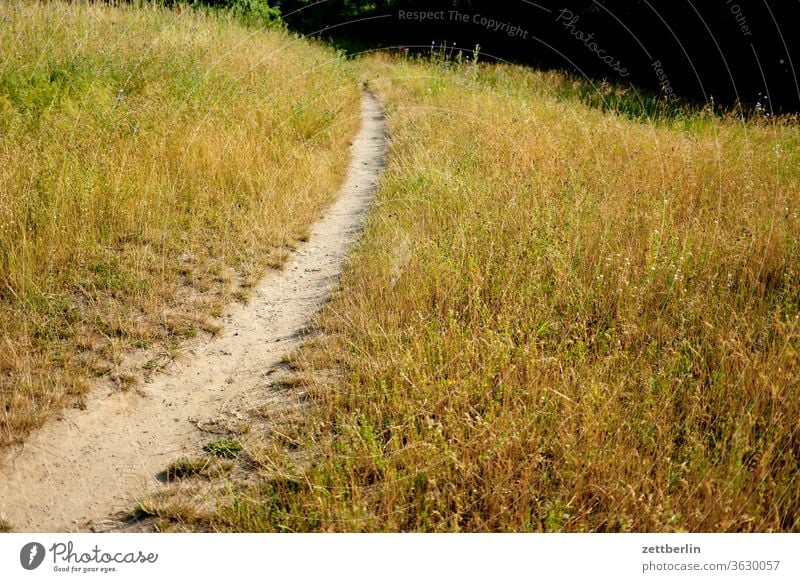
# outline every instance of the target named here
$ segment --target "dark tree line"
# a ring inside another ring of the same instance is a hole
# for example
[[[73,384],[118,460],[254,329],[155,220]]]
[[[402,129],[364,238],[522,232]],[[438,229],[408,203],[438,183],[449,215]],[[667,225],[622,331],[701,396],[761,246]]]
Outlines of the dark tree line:
[[[469,51],[480,44],[482,59],[499,59],[549,68],[567,69],[590,78],[628,83],[684,99],[702,102],[757,104],[775,112],[800,110],[800,37],[794,29],[800,22],[800,0],[786,0],[520,0],[374,0],[370,2],[351,0],[275,0],[288,27],[306,34],[314,34],[364,48],[401,46],[414,50],[429,50],[432,41],[439,45],[444,41]]]

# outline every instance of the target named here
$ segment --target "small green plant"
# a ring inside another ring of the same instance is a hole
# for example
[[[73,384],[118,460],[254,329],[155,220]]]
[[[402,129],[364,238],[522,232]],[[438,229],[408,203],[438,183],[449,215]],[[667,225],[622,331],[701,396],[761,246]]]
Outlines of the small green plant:
[[[0,533],[8,533],[12,531],[13,531],[13,527],[11,523],[3,519],[0,519]]]
[[[236,439],[232,439],[228,437],[221,437],[220,439],[211,442],[204,446],[203,450],[218,457],[229,459],[235,458],[240,454],[243,449],[243,447],[240,441]]]

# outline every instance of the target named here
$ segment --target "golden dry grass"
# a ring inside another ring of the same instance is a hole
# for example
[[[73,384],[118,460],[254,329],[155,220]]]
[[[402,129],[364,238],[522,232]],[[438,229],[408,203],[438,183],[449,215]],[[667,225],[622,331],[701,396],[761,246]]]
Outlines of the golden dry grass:
[[[175,12],[152,7],[110,7],[105,4],[13,1],[0,4],[0,259],[0,445],[18,441],[60,407],[86,392],[90,376],[111,376],[122,389],[136,383],[136,375],[116,373],[123,352],[140,349],[173,354],[182,339],[220,328],[215,320],[232,297],[246,298],[247,290],[266,269],[282,265],[288,249],[307,236],[307,229],[334,196],[345,169],[347,144],[358,124],[358,91],[348,67],[336,53],[281,32],[246,29],[220,15],[205,16],[192,10]]]
[[[699,114],[652,123],[635,121],[554,97],[552,77],[508,66],[436,66],[376,56],[363,65],[387,107],[393,136],[390,162],[364,240],[354,255],[339,292],[320,318],[320,338],[301,351],[294,363],[305,376],[316,372],[318,380],[302,389],[311,399],[304,420],[292,416],[270,439],[252,438],[244,442],[256,475],[218,488],[216,508],[194,518],[191,527],[221,530],[499,531],[794,531],[800,521],[800,130],[787,122],[748,122]],[[181,518],[163,510],[160,527],[181,527]]]

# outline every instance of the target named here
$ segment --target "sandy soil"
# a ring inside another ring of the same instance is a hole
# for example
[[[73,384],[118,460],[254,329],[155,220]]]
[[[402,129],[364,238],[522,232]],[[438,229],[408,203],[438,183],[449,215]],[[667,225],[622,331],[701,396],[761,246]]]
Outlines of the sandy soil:
[[[177,457],[196,454],[211,437],[199,428],[216,422],[237,401],[269,385],[268,377],[286,354],[300,346],[303,331],[336,284],[350,245],[356,240],[385,163],[387,138],[384,116],[378,100],[368,92],[362,92],[361,129],[352,146],[350,166],[338,200],[314,226],[309,241],[294,254],[282,271],[268,275],[256,290],[249,305],[231,307],[224,330],[217,338],[195,343],[181,363],[144,385],[140,394],[96,390],[85,411],[69,410],[30,437],[25,444],[5,452],[0,461],[0,517],[10,522],[16,531],[82,531],[118,512],[131,509],[137,501],[164,486],[157,476]]]

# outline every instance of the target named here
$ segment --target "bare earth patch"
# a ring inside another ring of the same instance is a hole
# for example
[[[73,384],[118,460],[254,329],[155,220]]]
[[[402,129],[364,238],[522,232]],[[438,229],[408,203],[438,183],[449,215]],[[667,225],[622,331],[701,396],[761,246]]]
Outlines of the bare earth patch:
[[[214,340],[193,342],[184,358],[135,391],[95,390],[83,410],[70,410],[31,436],[25,444],[6,451],[0,461],[0,516],[17,531],[79,531],[91,527],[164,487],[159,472],[181,457],[196,454],[208,443],[223,417],[228,425],[219,429],[227,434],[246,427],[236,427],[235,406],[272,383],[270,376],[283,357],[302,343],[302,332],[336,283],[350,246],[358,236],[385,162],[387,142],[384,114],[376,98],[365,91],[362,95],[362,126],[353,144],[347,178],[338,200],[313,228],[308,242],[294,253],[281,272],[269,275],[255,290],[248,305],[233,307],[227,316],[225,329]],[[281,398],[279,391],[270,398]]]

